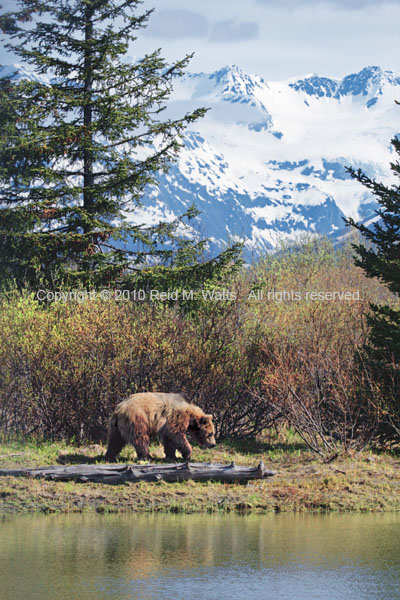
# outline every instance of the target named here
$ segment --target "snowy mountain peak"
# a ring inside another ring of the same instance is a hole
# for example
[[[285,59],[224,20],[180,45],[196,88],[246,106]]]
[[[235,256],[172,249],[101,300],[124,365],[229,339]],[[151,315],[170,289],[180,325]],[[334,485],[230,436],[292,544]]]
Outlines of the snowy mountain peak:
[[[176,86],[173,97],[180,100],[188,98],[210,108],[212,113],[218,116],[217,120],[221,123],[244,125],[250,130],[258,131],[272,129],[272,120],[263,100],[270,87],[262,78],[255,75],[249,75],[235,65],[227,65],[211,74],[202,73],[198,74],[192,73],[185,76]]]
[[[311,96],[313,95],[319,97],[332,97],[336,94],[338,86],[338,82],[335,80],[319,76],[315,74],[289,84],[290,87],[297,91],[302,91]]]
[[[248,75],[241,69],[235,65],[226,65],[226,66],[210,74],[190,74],[185,77],[195,86],[194,94],[198,97],[200,91],[202,96],[208,96],[212,97],[219,96],[223,101],[247,102],[256,97],[258,91],[268,88],[268,86],[261,77],[254,75]]]
[[[230,78],[241,77],[245,77],[247,76],[241,68],[236,65],[232,64],[227,64],[225,66],[211,74],[210,73],[210,78],[214,78],[219,81],[222,79],[232,77]]]
[[[360,97],[365,104],[367,108],[371,108],[378,100],[378,96],[383,95],[384,88],[388,86],[400,86],[400,77],[396,76],[392,71],[386,71],[377,66],[369,66],[356,73],[351,74],[340,80],[325,77],[321,77],[315,74],[288,84],[290,87],[297,91],[301,91],[310,96],[321,98],[335,98],[337,101],[344,97]],[[400,93],[399,89],[396,93]]]
[[[235,65],[226,65],[226,66],[209,75],[209,79],[214,79],[218,84],[229,85],[232,87],[237,87],[238,91],[244,92],[251,94],[255,88],[262,87],[265,83],[262,78],[255,75],[247,75],[242,69]]]
[[[386,71],[377,66],[371,66],[363,69],[358,73],[352,74],[345,77],[341,82],[339,86],[339,93],[343,95],[347,94],[358,95],[360,94],[367,95],[372,88],[379,89],[386,83],[396,85],[400,85],[400,78],[395,76],[392,71]]]

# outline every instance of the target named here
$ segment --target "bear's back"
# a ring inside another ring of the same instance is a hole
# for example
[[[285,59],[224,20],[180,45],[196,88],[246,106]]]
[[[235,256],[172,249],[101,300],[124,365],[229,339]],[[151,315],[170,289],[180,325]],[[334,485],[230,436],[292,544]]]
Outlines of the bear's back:
[[[185,411],[190,407],[196,408],[186,401],[182,394],[178,393],[146,392],[142,392],[133,394],[117,406],[114,413],[117,417],[126,417],[133,422],[139,418],[146,423],[152,435],[155,435],[171,416],[177,413]]]
[[[176,408],[184,408],[188,403],[181,393],[144,392],[140,392],[132,395],[122,402],[120,403],[123,404],[139,407],[156,407],[158,408],[166,406],[172,406]]]

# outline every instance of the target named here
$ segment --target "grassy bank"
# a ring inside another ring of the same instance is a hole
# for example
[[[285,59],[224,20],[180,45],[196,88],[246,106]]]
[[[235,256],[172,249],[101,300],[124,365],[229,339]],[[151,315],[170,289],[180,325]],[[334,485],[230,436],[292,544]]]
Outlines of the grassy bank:
[[[233,484],[187,482],[176,484],[162,482],[119,485],[84,484],[72,482],[53,482],[24,478],[0,477],[0,513],[55,512],[179,512],[183,513],[245,511],[259,512],[274,511],[400,511],[400,458],[399,454],[366,452],[353,457],[338,458],[327,465],[298,443],[271,446],[267,443],[248,442],[222,442],[213,450],[194,449],[193,461],[229,462],[233,460],[238,464],[256,465],[260,460],[278,473],[274,477],[264,481],[254,480],[245,485]],[[104,450],[101,446],[76,447],[62,443],[14,442],[0,445],[0,468],[30,467],[60,463],[68,464],[101,461]],[[127,448],[120,457],[120,462],[136,462],[135,452]],[[155,460],[161,460],[163,453],[161,446],[153,446],[150,451]]]

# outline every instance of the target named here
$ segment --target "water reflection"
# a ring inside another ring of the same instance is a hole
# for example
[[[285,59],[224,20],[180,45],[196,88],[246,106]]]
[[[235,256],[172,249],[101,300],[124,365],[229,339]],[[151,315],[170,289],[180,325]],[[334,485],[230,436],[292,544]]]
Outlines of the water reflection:
[[[0,522],[0,570],[2,577],[0,597],[6,600],[65,600],[101,600],[111,598],[120,600],[199,599],[303,599],[400,599],[400,515],[393,514],[347,515],[293,515],[228,516],[132,515],[83,515],[16,517]]]

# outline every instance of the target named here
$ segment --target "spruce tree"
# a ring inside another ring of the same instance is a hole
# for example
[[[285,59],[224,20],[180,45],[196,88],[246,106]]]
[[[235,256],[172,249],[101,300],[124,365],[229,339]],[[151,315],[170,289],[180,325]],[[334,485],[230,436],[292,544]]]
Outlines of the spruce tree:
[[[146,25],[152,11],[137,15],[141,0],[17,0],[19,10],[0,15],[0,28],[10,41],[5,45],[34,69],[35,77],[6,76],[0,82],[0,183],[2,187],[0,206],[0,268],[3,278],[15,279],[19,285],[56,287],[82,285],[101,286],[105,284],[152,280],[153,284],[192,284],[217,277],[237,257],[238,248],[234,247],[212,260],[202,263],[198,261],[204,249],[204,241],[196,242],[178,235],[184,223],[196,214],[194,207],[171,223],[162,222],[154,226],[134,225],[129,218],[151,185],[157,185],[157,173],[168,170],[178,154],[186,126],[205,114],[205,109],[199,109],[178,119],[161,118],[175,78],[182,75],[191,55],[168,66],[158,50],[132,63],[126,61],[126,54],[138,31]]]
[[[363,268],[367,277],[376,277],[384,283],[392,293],[400,297],[400,185],[387,186],[370,178],[361,171],[361,170],[348,169],[351,176],[372,192],[377,199],[379,207],[375,212],[378,218],[370,227],[355,222],[351,218],[346,220],[346,224],[355,227],[369,243],[368,247],[362,243],[352,245],[356,251],[355,263]],[[371,311],[368,317],[368,323],[370,327],[370,341],[365,351],[365,360],[369,363],[375,380],[380,382],[387,407],[388,427],[384,428],[383,437],[391,437],[394,431],[396,436],[400,436],[400,309],[395,306],[371,304]],[[400,177],[400,161],[391,163],[391,169],[396,176]],[[400,140],[394,137],[392,144],[398,156],[400,156]]]

